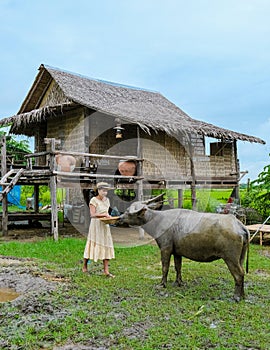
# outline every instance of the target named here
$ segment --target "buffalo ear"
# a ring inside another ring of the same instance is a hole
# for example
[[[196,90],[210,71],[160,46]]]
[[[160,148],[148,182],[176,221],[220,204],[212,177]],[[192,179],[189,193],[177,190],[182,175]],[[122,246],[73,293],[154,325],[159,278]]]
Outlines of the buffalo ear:
[[[139,203],[136,203],[136,206],[132,205],[130,208],[129,212],[131,213],[129,214],[134,214],[139,215],[141,211],[145,209],[146,211],[147,207],[147,206],[141,202],[137,202]]]
[[[138,211],[138,216],[139,218],[143,218],[145,213],[147,209],[147,208],[145,205],[143,208]]]

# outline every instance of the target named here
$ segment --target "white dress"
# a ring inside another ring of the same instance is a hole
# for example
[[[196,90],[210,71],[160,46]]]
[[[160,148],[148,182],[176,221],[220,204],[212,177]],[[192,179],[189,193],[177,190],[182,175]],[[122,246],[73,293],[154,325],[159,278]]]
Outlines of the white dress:
[[[92,218],[90,223],[88,235],[84,253],[84,258],[89,259],[95,261],[107,259],[112,259],[115,257],[112,237],[110,227],[108,224],[104,224],[102,221],[97,218]],[[107,214],[109,209],[110,203],[108,197],[104,200],[100,200],[94,197],[90,201],[91,205],[95,206],[96,210],[96,214]]]

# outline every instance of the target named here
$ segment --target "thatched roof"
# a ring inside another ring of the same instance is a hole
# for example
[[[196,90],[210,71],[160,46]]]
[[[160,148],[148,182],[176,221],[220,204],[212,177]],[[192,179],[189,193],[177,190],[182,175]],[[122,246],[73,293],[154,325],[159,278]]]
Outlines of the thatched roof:
[[[30,134],[29,126],[33,123],[41,122],[50,117],[54,117],[67,110],[81,105],[100,112],[120,118],[124,122],[128,122],[137,124],[145,130],[153,129],[157,131],[162,130],[171,135],[175,135],[179,132],[184,133],[193,133],[218,139],[235,140],[239,140],[260,143],[264,144],[265,142],[259,138],[218,127],[214,125],[193,119],[178,107],[167,99],[160,93],[142,89],[89,78],[47,66],[41,65],[37,76],[17,115],[0,120],[0,125],[12,124],[11,132],[17,134]],[[46,106],[40,109],[40,102],[52,80],[54,80],[65,97],[65,101],[58,104],[56,100],[52,106]]]

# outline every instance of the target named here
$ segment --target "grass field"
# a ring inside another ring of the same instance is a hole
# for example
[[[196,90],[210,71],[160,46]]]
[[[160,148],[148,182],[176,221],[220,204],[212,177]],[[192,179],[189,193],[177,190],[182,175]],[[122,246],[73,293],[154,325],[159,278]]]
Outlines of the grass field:
[[[65,349],[59,345],[72,344],[68,349],[233,349],[270,349],[270,335],[269,331],[270,317],[269,279],[270,275],[270,249],[252,244],[250,254],[250,271],[245,280],[246,300],[236,304],[232,299],[234,286],[233,279],[223,261],[218,261],[206,264],[183,260],[183,278],[186,284],[180,288],[171,286],[174,279],[174,269],[171,265],[167,290],[158,286],[161,275],[160,254],[156,244],[151,244],[126,248],[116,247],[116,259],[111,262],[111,271],[116,275],[116,279],[107,279],[103,276],[101,263],[90,263],[90,274],[83,274],[80,269],[85,240],[78,238],[61,238],[58,242],[48,239],[36,242],[0,242],[0,255],[33,258],[33,264],[37,264],[40,270],[54,272],[64,280],[54,292],[35,296],[36,300],[31,309],[27,308],[27,315],[25,305],[9,303],[0,303],[0,337],[7,346],[0,349],[23,349],[27,350],[54,349]],[[46,322],[37,323],[49,309],[51,314]],[[39,308],[35,309],[35,302],[40,301]],[[61,310],[65,316],[61,318]]]

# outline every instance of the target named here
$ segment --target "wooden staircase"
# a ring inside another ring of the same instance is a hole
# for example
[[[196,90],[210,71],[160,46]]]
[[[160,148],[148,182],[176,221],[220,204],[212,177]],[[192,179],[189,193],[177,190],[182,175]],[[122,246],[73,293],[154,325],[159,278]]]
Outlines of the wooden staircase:
[[[0,186],[2,186],[2,190],[0,192],[0,201],[2,201],[4,196],[5,196],[9,193],[19,180],[22,175],[23,175],[24,169],[22,168],[18,170],[17,169],[13,169],[4,175],[0,181]]]

